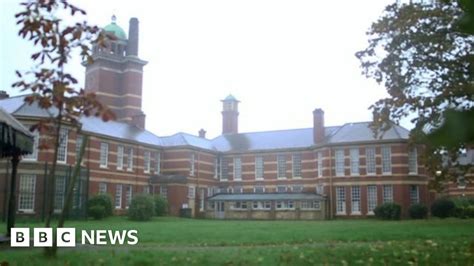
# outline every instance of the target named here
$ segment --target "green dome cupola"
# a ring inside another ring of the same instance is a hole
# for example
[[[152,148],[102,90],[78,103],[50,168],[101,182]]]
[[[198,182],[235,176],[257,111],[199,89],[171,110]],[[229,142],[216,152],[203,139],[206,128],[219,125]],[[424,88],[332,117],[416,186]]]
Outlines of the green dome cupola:
[[[114,14],[112,17],[112,22],[103,28],[104,31],[114,34],[118,39],[123,40],[127,40],[127,36],[125,32],[121,27],[116,24],[116,17]]]

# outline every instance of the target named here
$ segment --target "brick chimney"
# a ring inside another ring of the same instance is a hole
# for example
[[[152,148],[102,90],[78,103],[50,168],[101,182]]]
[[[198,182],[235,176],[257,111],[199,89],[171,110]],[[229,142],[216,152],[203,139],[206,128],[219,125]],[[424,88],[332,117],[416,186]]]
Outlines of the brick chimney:
[[[129,22],[129,38],[127,48],[127,55],[130,56],[138,56],[138,51],[139,31],[139,22],[137,18],[131,18]]]
[[[145,121],[146,115],[142,112],[140,112],[140,113],[133,116],[130,124],[131,124],[141,129],[145,129]]]
[[[4,99],[9,98],[9,95],[6,91],[0,90],[0,100]]]
[[[322,143],[325,137],[324,115],[324,111],[320,108],[316,108],[313,112],[313,138],[314,144],[318,144]]]
[[[206,138],[206,131],[204,129],[200,129],[199,132],[199,137],[202,138]]]

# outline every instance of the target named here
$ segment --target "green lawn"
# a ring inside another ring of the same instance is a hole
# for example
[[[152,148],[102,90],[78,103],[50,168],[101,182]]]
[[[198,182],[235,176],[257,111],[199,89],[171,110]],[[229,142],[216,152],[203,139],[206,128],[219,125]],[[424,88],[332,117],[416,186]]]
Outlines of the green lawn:
[[[7,261],[11,265],[43,265],[47,263],[57,265],[221,265],[308,265],[313,264],[346,265],[404,265],[408,264],[421,265],[474,265],[474,220],[447,219],[443,220],[401,221],[393,222],[370,220],[302,221],[227,221],[168,218],[157,218],[150,222],[132,222],[122,217],[114,217],[102,221],[68,222],[66,226],[89,230],[106,229],[118,230],[135,229],[139,231],[139,244],[135,246],[83,246],[69,249],[61,248],[57,259],[45,260],[41,255],[41,249],[0,248],[0,262]],[[41,223],[18,223],[16,227],[35,226],[40,227]],[[0,223],[0,230],[4,230],[5,225]]]

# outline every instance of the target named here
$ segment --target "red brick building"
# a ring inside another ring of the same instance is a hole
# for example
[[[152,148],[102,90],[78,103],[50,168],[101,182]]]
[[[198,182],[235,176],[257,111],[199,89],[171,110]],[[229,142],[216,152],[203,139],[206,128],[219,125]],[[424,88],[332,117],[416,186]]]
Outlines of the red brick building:
[[[307,117],[314,122],[310,128],[246,133],[238,133],[239,100],[230,95],[222,101],[222,135],[208,140],[203,129],[198,136],[182,133],[160,138],[145,129],[145,115],[141,109],[143,68],[147,63],[138,57],[138,19],[131,18],[128,37],[114,21],[103,29],[118,37],[104,49],[94,48],[94,63],[86,66],[86,90],[96,92],[102,101],[113,109],[118,121],[104,122],[96,118],[81,118],[81,134],[91,136],[83,163],[83,177],[76,187],[78,197],[74,203],[75,208],[84,206],[86,198],[101,192],[112,195],[117,213],[124,213],[134,194],[145,193],[160,194],[169,200],[171,215],[178,215],[182,208],[191,208],[193,216],[205,216],[217,218],[324,219],[336,217],[364,217],[373,214],[374,207],[387,201],[399,203],[405,216],[411,203],[429,204],[432,195],[428,190],[428,177],[423,166],[419,164],[417,147],[408,147],[408,131],[396,124],[380,138],[374,138],[368,122],[352,123],[329,127],[325,126],[323,110],[317,109]],[[45,209],[43,192],[46,184],[45,176],[52,157],[52,151],[39,150],[35,147],[35,153],[22,160],[18,174],[18,212],[39,216]],[[59,208],[63,202],[68,173],[75,162],[83,136],[66,126],[61,135],[63,140],[59,153],[59,177],[56,186],[55,205]],[[22,96],[0,99],[0,106],[27,126],[49,114],[37,106],[25,104]],[[2,160],[0,172],[0,212],[6,214],[6,188],[8,184],[9,163]],[[36,144],[43,137],[36,134]]]

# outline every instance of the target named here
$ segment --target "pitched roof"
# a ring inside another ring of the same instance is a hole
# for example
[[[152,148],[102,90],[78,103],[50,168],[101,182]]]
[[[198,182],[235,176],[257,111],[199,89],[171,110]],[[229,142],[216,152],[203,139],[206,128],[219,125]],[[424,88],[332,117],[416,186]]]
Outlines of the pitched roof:
[[[230,201],[257,200],[323,200],[324,196],[318,194],[310,193],[253,193],[245,194],[218,194],[207,199],[213,201]]]
[[[100,119],[95,117],[88,117],[79,119],[83,126],[83,130],[88,132],[141,143],[165,147],[174,147],[181,146],[192,147],[211,151],[224,152],[253,152],[269,150],[298,149],[306,148],[314,146],[313,137],[313,128],[294,129],[245,133],[231,134],[223,134],[211,140],[185,133],[180,132],[170,136],[160,137],[146,130],[140,129],[132,125],[126,123],[114,121],[104,122]],[[371,122],[360,122],[358,123],[347,123],[341,126],[337,126],[325,127],[325,132],[324,145],[332,145],[384,141],[396,141],[408,139],[409,131],[401,126],[395,125],[390,129],[380,138],[376,138],[369,126]],[[37,104],[28,105],[23,100],[25,95],[8,98],[0,101],[0,106],[10,113],[16,116],[23,116],[46,117],[51,115],[49,111],[39,108]]]

